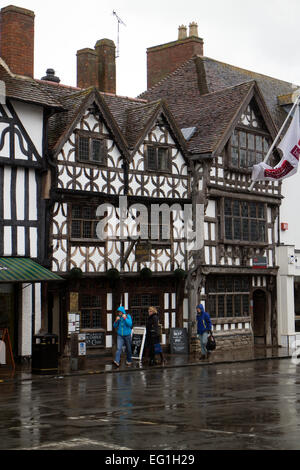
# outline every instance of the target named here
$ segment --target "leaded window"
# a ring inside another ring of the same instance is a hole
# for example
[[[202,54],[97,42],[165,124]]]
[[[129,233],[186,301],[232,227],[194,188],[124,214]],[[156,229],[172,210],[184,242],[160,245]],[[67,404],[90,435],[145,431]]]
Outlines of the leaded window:
[[[206,285],[207,299],[207,308],[209,313],[212,318],[241,317],[248,316],[250,315],[250,278],[247,276],[217,276],[208,278]]]
[[[73,204],[71,210],[71,238],[78,240],[98,240],[96,232],[96,228],[99,220],[96,215],[97,206],[81,205],[77,205]]]
[[[271,143],[271,139],[260,112],[254,101],[252,101],[242,115],[238,124],[231,137],[230,142],[229,149],[230,165],[235,168],[246,169],[251,169],[253,165],[262,162],[269,150]]]
[[[101,297],[97,295],[91,295],[85,294],[80,297],[80,305],[79,305],[81,313],[81,329],[93,329],[102,328],[101,313],[102,313],[101,306]]]
[[[224,200],[224,231],[225,239],[229,240],[251,242],[266,242],[266,222],[265,207],[263,203],[242,201],[226,198]]]
[[[169,148],[164,146],[152,145],[147,145],[147,169],[152,171],[171,172],[171,161],[169,153]]]
[[[151,306],[156,307],[159,312],[159,295],[153,294],[149,294],[145,293],[143,294],[135,294],[130,297],[130,307],[129,311],[132,316],[134,325],[140,326],[145,325],[148,317],[148,308]]]
[[[77,160],[81,162],[88,163],[93,163],[103,165],[106,163],[107,150],[106,143],[105,139],[100,138],[94,134],[90,135],[87,133],[81,134],[77,134]]]
[[[270,146],[270,139],[266,136],[261,135],[250,132],[245,129],[235,129],[231,138],[230,152],[231,162],[231,166],[237,168],[247,169],[251,169],[254,165],[259,163],[263,161],[269,150]]]

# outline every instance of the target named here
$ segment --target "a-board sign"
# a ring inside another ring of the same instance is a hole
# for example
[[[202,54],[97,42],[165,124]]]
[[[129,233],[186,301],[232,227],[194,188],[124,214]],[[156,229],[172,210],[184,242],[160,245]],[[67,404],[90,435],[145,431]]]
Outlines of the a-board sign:
[[[134,327],[132,331],[132,358],[135,359],[141,360],[142,358],[145,341],[146,332],[146,328],[144,327]]]
[[[105,331],[96,331],[80,330],[85,333],[86,337],[85,341],[86,343],[86,347],[87,349],[96,348],[100,348],[105,347]]]
[[[188,336],[187,329],[185,328],[171,328],[170,331],[170,350],[171,354],[188,354]]]

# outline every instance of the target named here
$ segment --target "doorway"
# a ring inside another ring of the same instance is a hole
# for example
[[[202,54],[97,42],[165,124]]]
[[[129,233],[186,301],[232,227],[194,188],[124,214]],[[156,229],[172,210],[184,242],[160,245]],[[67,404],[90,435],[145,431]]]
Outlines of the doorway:
[[[16,354],[15,346],[16,344],[15,338],[16,334],[15,327],[15,314],[14,301],[15,297],[13,284],[1,284],[0,287],[0,328],[7,328],[9,333],[11,345],[12,345],[13,353]]]
[[[266,345],[266,337],[267,331],[266,327],[267,309],[267,301],[266,292],[260,289],[253,292],[253,324],[254,344],[261,345]]]

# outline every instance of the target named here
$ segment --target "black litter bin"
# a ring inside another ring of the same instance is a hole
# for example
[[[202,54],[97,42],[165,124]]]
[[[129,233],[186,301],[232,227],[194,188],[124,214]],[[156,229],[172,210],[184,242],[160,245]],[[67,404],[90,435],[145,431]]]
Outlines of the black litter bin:
[[[48,334],[50,333],[42,335],[36,335],[33,337],[32,354],[32,372],[43,375],[52,374],[58,372],[58,336],[54,334]]]

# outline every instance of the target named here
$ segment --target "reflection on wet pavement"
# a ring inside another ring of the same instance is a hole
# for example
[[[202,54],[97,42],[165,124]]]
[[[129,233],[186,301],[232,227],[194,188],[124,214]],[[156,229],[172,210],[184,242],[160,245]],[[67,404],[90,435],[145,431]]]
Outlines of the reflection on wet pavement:
[[[196,367],[158,368],[136,370],[126,373],[89,374],[73,376],[42,377],[37,380],[12,381],[0,384],[0,449],[124,449],[182,450],[211,449],[299,449],[300,405],[299,366],[293,365],[289,359],[226,364],[213,364]]]

